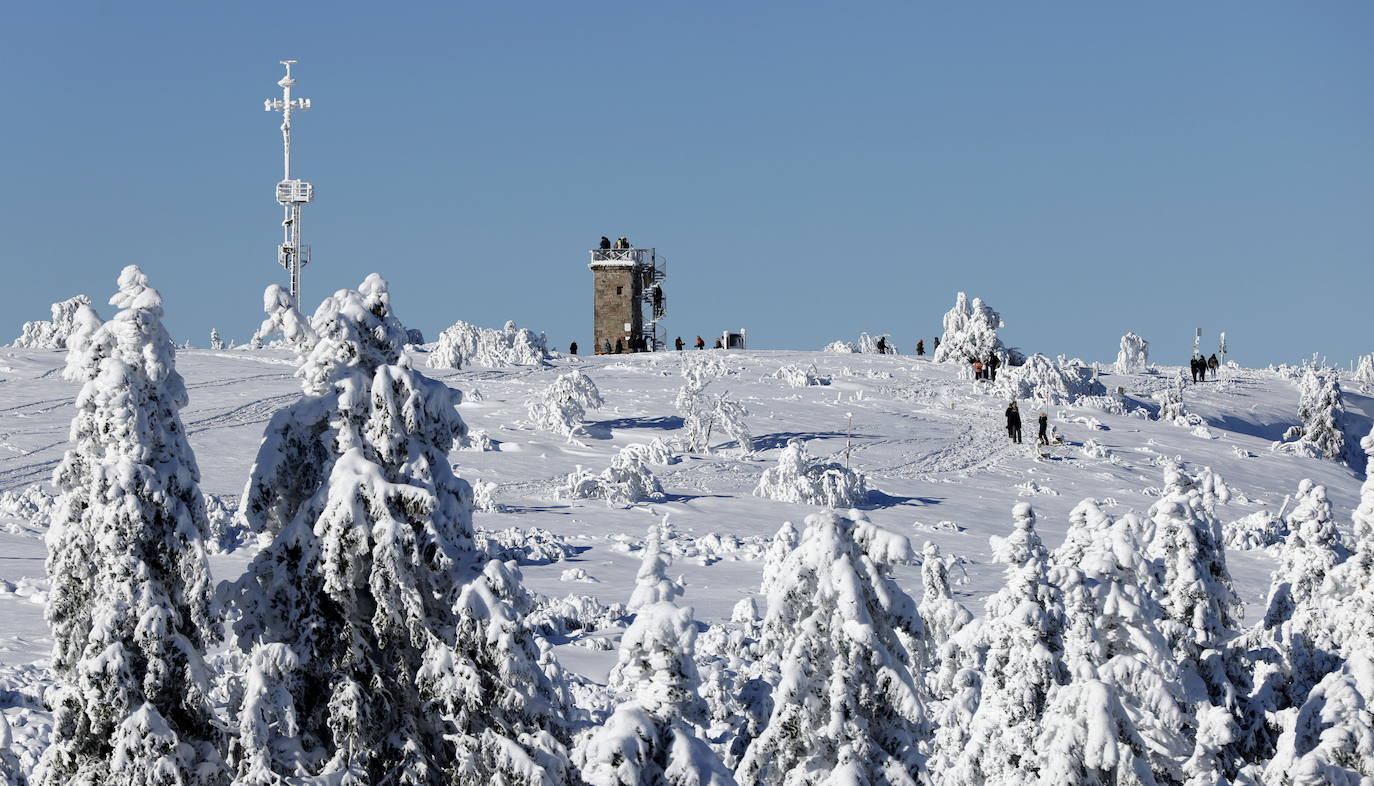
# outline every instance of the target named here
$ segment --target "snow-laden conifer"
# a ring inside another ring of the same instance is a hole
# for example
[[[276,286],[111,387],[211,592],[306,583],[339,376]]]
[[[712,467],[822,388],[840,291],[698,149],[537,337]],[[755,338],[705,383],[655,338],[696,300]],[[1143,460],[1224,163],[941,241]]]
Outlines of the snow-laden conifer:
[[[743,405],[728,397],[728,392],[718,394],[706,389],[719,374],[719,370],[709,363],[691,361],[684,364],[682,371],[684,382],[677,395],[675,405],[684,420],[682,443],[684,449],[693,452],[709,452],[711,434],[718,429],[737,442],[742,454],[747,455],[752,452],[752,436],[744,419],[749,414]]]
[[[1360,441],[1367,456],[1366,478],[1361,487],[1360,501],[1352,517],[1355,536],[1355,551],[1349,558],[1331,569],[1316,596],[1320,605],[1314,605],[1311,614],[1315,621],[1323,621],[1330,636],[1329,650],[1347,659],[1360,652],[1374,652],[1374,430]]]
[[[1346,458],[1347,448],[1344,432],[1345,410],[1337,373],[1328,369],[1319,370],[1308,367],[1299,382],[1300,396],[1298,414],[1301,424],[1292,428],[1285,435],[1286,442],[1275,442],[1271,448],[1277,451],[1341,461]]]
[[[1361,355],[1353,375],[1355,380],[1360,383],[1367,386],[1374,385],[1374,353]]]
[[[209,339],[209,349],[217,351],[221,351],[225,349],[225,343],[216,329],[212,328]]]
[[[785,521],[771,539],[763,559],[761,586],[759,592],[765,598],[771,597],[776,582],[787,579],[784,572],[788,557],[801,541],[801,531],[790,521]]]
[[[702,727],[708,719],[694,656],[696,629],[690,609],[677,607],[674,600],[682,590],[666,576],[667,560],[658,548],[660,529],[656,523],[650,530],[634,596],[629,604],[636,617],[623,637],[618,660],[609,677],[609,687],[624,698],[604,724],[580,740],[574,753],[583,778],[594,786],[638,786],[642,784],[661,784],[665,786],[733,786],[734,780],[709,745]]]
[[[911,555],[905,538],[878,529],[857,510],[845,515],[830,511],[808,516],[800,544],[789,554],[769,597],[760,646],[762,671],[774,685],[772,713],[761,734],[751,742],[736,772],[736,779],[748,784],[825,783],[911,784],[925,782],[926,747],[931,728],[924,692],[916,675],[925,667],[918,654],[925,649],[925,632],[915,604],[892,580],[888,564]]]
[[[672,535],[666,515],[662,521],[651,524],[646,535],[640,566],[636,575],[636,583],[626,608],[632,613],[650,604],[674,602],[685,590],[682,585],[666,576],[671,559],[663,550],[662,541]]]
[[[93,329],[89,307],[68,355],[67,376],[82,383],[70,432],[72,443],[54,477],[61,494],[48,537],[51,585],[46,616],[54,632],[53,670],[61,687],[55,699],[52,741],[42,762],[39,784],[205,784],[221,782],[220,734],[212,720],[203,653],[218,638],[210,609],[209,577],[203,540],[208,528],[197,468],[179,413],[188,400],[185,384],[175,368],[175,349],[162,323],[162,298],[137,266],[123,269],[111,304],[121,309],[110,321]]]
[[[0,711],[0,785],[7,786],[26,786],[27,778],[17,757],[11,749],[13,742],[12,732],[7,719]]]
[[[78,313],[84,308],[90,308],[91,300],[87,295],[78,295],[69,299],[52,304],[50,308],[52,320],[48,321],[32,321],[24,323],[21,336],[16,339],[13,346],[20,348],[39,349],[67,349],[67,339],[78,326]]]
[[[1013,508],[1013,531],[1007,538],[993,538],[993,559],[1007,565],[1007,585],[987,599],[985,619],[958,635],[959,666],[981,671],[981,693],[967,731],[967,741],[958,749],[941,750],[938,769],[943,783],[1011,783],[1035,778],[1037,736],[1051,692],[1069,680],[1063,661],[1065,617],[1062,595],[1049,581],[1047,552],[1034,528],[1035,517],[1030,505],[1021,502]]]
[[[308,352],[316,341],[316,334],[310,322],[304,318],[290,294],[278,284],[271,284],[265,289],[263,297],[263,311],[267,315],[252,338],[251,345],[255,348],[261,347],[271,337],[279,335],[302,352]]]
[[[1140,372],[1149,366],[1149,344],[1145,339],[1133,332],[1128,332],[1121,338],[1118,356],[1115,363],[1115,368],[1118,373]]]
[[[1265,770],[1266,783],[1270,786],[1366,786],[1374,782],[1374,661],[1368,651],[1352,653],[1341,669],[1328,675],[1315,687],[1299,709],[1286,714],[1284,732],[1280,738],[1277,752]]]
[[[574,436],[584,433],[583,422],[587,410],[601,407],[604,402],[594,381],[579,369],[574,369],[557,377],[553,383],[534,397],[528,404],[528,410],[532,423],[536,428],[554,432],[572,440]]]
[[[988,306],[979,298],[974,298],[970,304],[966,293],[958,292],[955,306],[943,316],[943,335],[933,354],[933,362],[971,363],[976,360],[985,362],[990,355],[996,355],[1005,363],[1009,358],[996,331],[1005,326],[999,314]]]
[[[948,572],[949,561],[942,556],[937,545],[928,541],[924,544],[921,565],[923,591],[919,609],[930,644],[929,649],[932,655],[938,654],[950,639],[972,621],[972,615],[967,608],[953,598],[950,587]]]
[[[555,693],[537,662],[538,651],[511,605],[520,582],[498,562],[482,568],[471,522],[472,492],[452,471],[447,454],[467,429],[456,409],[462,394],[411,369],[400,352],[408,336],[391,311],[386,282],[374,273],[356,290],[341,290],[321,304],[311,325],[318,338],[299,371],[306,396],[272,418],[240,504],[247,524],[267,541],[242,578],[224,593],[239,612],[235,630],[244,649],[282,643],[298,660],[290,679],[292,707],[275,710],[295,718],[295,726],[274,726],[253,745],[302,751],[287,762],[241,746],[232,758],[239,778],[249,779],[265,765],[282,777],[320,776],[342,783],[474,782],[499,777],[507,783],[540,784],[563,779],[567,760],[561,743],[549,734],[555,727]],[[251,724],[251,705],[237,707],[240,728]]]
[[[821,461],[809,455],[802,440],[791,439],[779,455],[777,465],[765,470],[754,491],[754,495],[773,500],[845,509],[858,505],[866,500],[869,489],[864,475],[841,464]]]
[[[430,368],[502,368],[510,366],[539,366],[545,364],[548,354],[545,338],[525,328],[518,328],[513,321],[507,321],[501,329],[485,329],[464,321],[460,321],[441,332],[438,341],[427,362]]]

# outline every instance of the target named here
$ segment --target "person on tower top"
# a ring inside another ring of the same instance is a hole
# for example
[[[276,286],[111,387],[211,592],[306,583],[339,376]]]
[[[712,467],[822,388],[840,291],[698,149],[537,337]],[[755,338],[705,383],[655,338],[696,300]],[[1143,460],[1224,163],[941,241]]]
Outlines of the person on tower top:
[[[600,239],[599,248],[602,250],[609,250],[612,248],[612,244],[608,237],[602,236]]]

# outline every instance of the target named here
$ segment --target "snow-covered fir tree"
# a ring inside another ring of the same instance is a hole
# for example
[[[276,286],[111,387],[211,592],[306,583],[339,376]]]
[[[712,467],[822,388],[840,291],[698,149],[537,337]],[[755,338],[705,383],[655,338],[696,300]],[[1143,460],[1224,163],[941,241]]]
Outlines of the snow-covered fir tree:
[[[1353,375],[1355,380],[1360,383],[1367,386],[1374,385],[1374,353],[1361,355]]]
[[[1277,752],[1265,770],[1266,786],[1368,786],[1374,782],[1374,662],[1368,650],[1352,654],[1340,669],[1328,675],[1313,689],[1300,709],[1287,713]]]
[[[624,699],[602,726],[580,739],[574,754],[584,779],[595,786],[638,786],[645,783],[666,786],[733,786],[734,780],[710,746],[703,730],[707,717],[694,655],[696,632],[691,610],[674,604],[682,589],[666,576],[667,560],[658,546],[662,533],[657,523],[650,528],[635,591],[628,606],[636,616],[622,640],[618,661],[609,678],[609,687]]]
[[[763,560],[760,594],[765,598],[771,597],[776,583],[785,578],[784,569],[789,555],[801,541],[801,531],[790,521],[786,521],[772,537],[766,550]]]
[[[1145,339],[1133,332],[1128,332],[1121,338],[1118,356],[1115,363],[1116,372],[1120,373],[1139,372],[1149,367],[1149,344]]]
[[[0,786],[26,786],[27,778],[17,757],[11,749],[13,742],[12,732],[7,719],[0,711]]]
[[[971,612],[953,598],[950,587],[948,572],[949,563],[934,543],[927,541],[923,548],[921,568],[923,591],[919,609],[930,644],[929,651],[935,658],[950,639],[973,620]]]
[[[867,481],[863,474],[838,463],[820,461],[807,453],[803,440],[791,439],[779,455],[777,465],[764,471],[754,491],[755,495],[773,500],[838,508],[849,508],[863,503],[868,495]]]
[[[585,432],[583,424],[587,409],[597,409],[604,403],[594,381],[579,369],[574,369],[557,377],[552,384],[528,402],[528,411],[534,427],[565,436],[571,441],[574,437]]]
[[[771,716],[760,734],[750,743],[735,774],[741,784],[824,783],[911,784],[928,782],[925,762],[931,726],[921,681],[916,677],[925,667],[918,654],[925,649],[925,632],[914,602],[891,579],[890,564],[911,558],[906,538],[879,529],[856,510],[846,515],[830,511],[809,516],[800,543],[788,555],[769,596],[760,645],[761,671],[774,686]]]
[[[185,384],[175,368],[175,348],[162,323],[162,298],[137,266],[128,266],[119,274],[119,291],[109,302],[120,310],[110,321],[72,340],[65,375],[82,383],[71,428],[72,443],[54,477],[61,494],[48,536],[51,587],[46,614],[54,635],[52,667],[60,687],[54,702],[54,731],[37,782],[44,784],[211,784],[223,782],[219,731],[212,717],[203,653],[216,640],[204,540],[208,528],[197,468],[179,413],[188,400]]]
[[[1337,373],[1328,369],[1319,370],[1308,367],[1299,382],[1300,396],[1298,414],[1301,424],[1290,429],[1284,438],[1291,441],[1273,443],[1274,450],[1334,460],[1346,460],[1347,448],[1344,432],[1345,410]]]
[[[225,349],[225,344],[217,329],[212,328],[209,339],[209,348],[212,350],[221,351]]]
[[[24,323],[21,336],[15,340],[14,346],[18,348],[45,349],[63,349],[67,347],[67,338],[79,327],[78,314],[84,308],[90,308],[91,299],[85,295],[78,295],[69,299],[52,304],[50,308],[52,319],[48,321],[33,321]]]
[[[498,562],[482,567],[471,524],[472,492],[452,471],[447,454],[467,429],[456,409],[462,394],[411,369],[401,354],[407,333],[392,313],[386,282],[374,273],[355,291],[343,289],[321,304],[312,325],[318,339],[301,366],[305,397],[272,418],[240,504],[248,525],[268,540],[242,578],[224,592],[237,611],[235,631],[245,651],[280,643],[269,664],[289,688],[291,707],[275,692],[274,716],[295,718],[236,741],[230,755],[241,783],[273,783],[283,778],[324,777],[338,783],[469,783],[494,779],[513,784],[560,782],[567,776],[566,753],[557,733],[557,695],[539,664],[539,652],[511,606],[519,579]],[[248,702],[237,708],[240,729],[253,726],[262,711]],[[266,754],[262,749],[291,751],[289,758]]]
[[[1004,364],[1010,358],[996,332],[1004,326],[1002,318],[979,298],[974,298],[970,304],[966,293],[958,292],[955,306],[943,316],[943,334],[933,354],[934,362],[971,363],[975,360],[986,361],[990,355],[997,355]]]
[[[284,340],[293,345],[301,352],[308,352],[316,341],[316,335],[311,323],[301,313],[289,292],[275,283],[265,289],[263,297],[263,311],[267,315],[251,339],[251,346],[258,349],[274,336],[280,335]]]
[[[960,747],[939,750],[939,760],[931,764],[942,784],[1009,783],[1034,779],[1038,773],[1036,754],[1039,728],[1052,691],[1069,680],[1063,661],[1065,612],[1060,590],[1049,582],[1048,553],[1035,530],[1035,517],[1030,505],[1021,502],[1013,508],[1013,532],[1006,538],[993,538],[993,559],[1007,565],[1007,585],[988,599],[985,618],[956,637],[957,646],[949,648],[950,654],[958,653],[959,667],[981,671],[981,692]]]

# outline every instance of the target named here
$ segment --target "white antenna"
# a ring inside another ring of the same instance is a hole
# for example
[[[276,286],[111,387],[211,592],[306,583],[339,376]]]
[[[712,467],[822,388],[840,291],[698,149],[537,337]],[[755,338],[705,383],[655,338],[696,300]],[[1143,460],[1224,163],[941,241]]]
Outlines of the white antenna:
[[[301,206],[313,201],[313,187],[310,183],[291,178],[291,118],[294,110],[306,110],[311,108],[311,100],[306,98],[291,98],[291,89],[296,83],[291,74],[291,67],[295,60],[281,61],[286,68],[286,75],[277,83],[284,91],[281,99],[267,99],[263,108],[267,111],[281,111],[283,115],[282,132],[284,147],[284,179],[276,185],[276,199],[284,208],[284,219],[282,223],[284,236],[278,250],[278,262],[290,272],[290,289],[293,302],[297,309],[301,309],[301,268],[310,261],[310,247],[300,243]]]

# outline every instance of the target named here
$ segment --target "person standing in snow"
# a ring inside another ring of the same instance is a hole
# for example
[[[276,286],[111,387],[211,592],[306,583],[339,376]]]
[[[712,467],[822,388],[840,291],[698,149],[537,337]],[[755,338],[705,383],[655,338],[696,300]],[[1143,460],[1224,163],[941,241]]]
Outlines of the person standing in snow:
[[[677,351],[683,351],[684,343],[680,336],[675,339],[675,347]]]
[[[611,242],[608,237],[602,236],[600,239],[600,243],[599,248],[602,250],[610,250],[612,246]]]
[[[570,342],[569,351],[570,355],[576,356],[578,353],[578,346],[576,341]]]
[[[916,346],[916,352],[917,356],[924,356],[924,344],[923,339],[918,339]]]
[[[1048,422],[1047,413],[1042,411],[1038,417],[1038,440],[1040,445],[1050,445],[1047,434]]]
[[[1190,370],[1193,384],[1198,382],[1198,358],[1195,354],[1190,360]]]
[[[614,354],[622,354],[624,350],[621,338],[617,338],[614,348]]]
[[[602,354],[612,354],[612,348],[609,339],[603,340],[603,345]]]
[[[940,345],[940,339],[938,336],[934,338],[933,351],[937,351]]]
[[[721,338],[716,338],[714,342],[713,349],[723,349],[723,344]]]
[[[1217,372],[1219,368],[1219,362],[1215,354],[1212,354],[1207,360],[1206,366],[1214,380],[1216,379]]]
[[[880,337],[876,344],[876,348],[879,354],[887,354],[887,348],[886,341],[885,337]]]
[[[997,369],[1000,365],[1000,361],[995,354],[990,354],[985,365],[987,376],[990,381],[995,381]]]
[[[1017,403],[1013,400],[1009,404],[1006,410],[1006,416],[1008,436],[1017,444],[1022,443],[1022,429],[1021,420]]]
[[[984,371],[984,366],[981,361],[975,360],[972,364],[975,381],[983,379]]]
[[[696,338],[695,346],[697,350],[704,350],[705,345],[704,341],[699,334]]]

